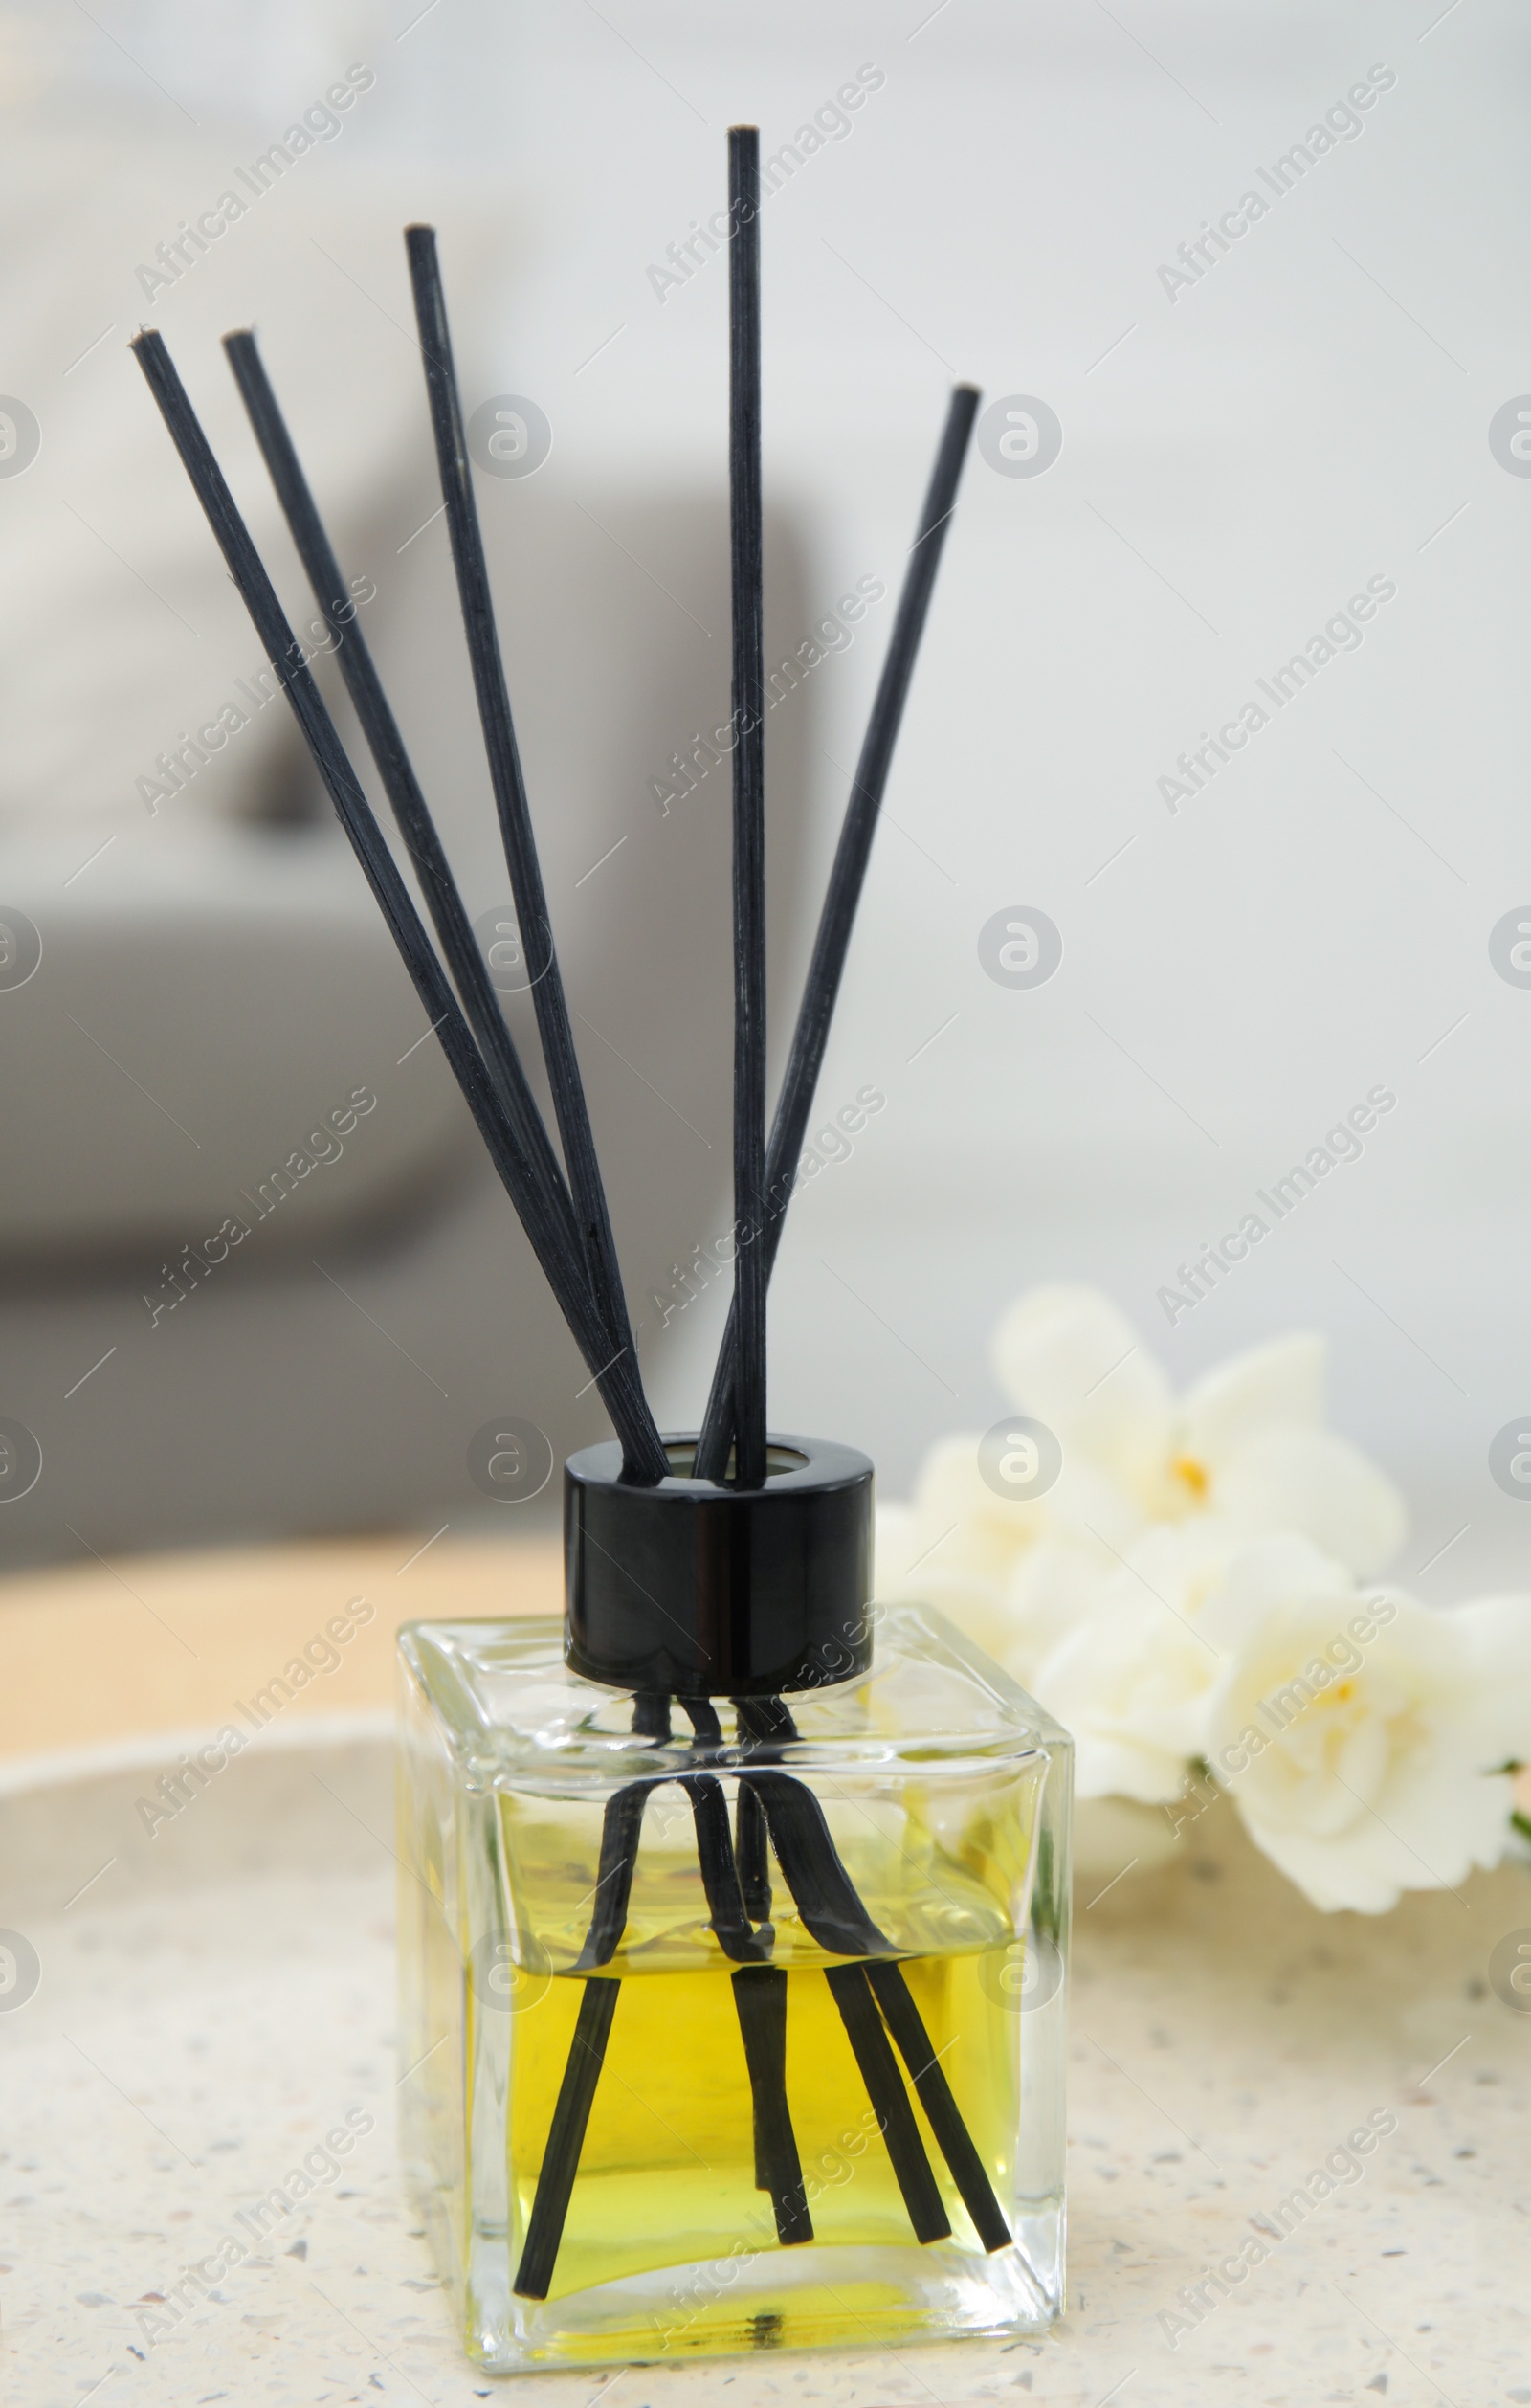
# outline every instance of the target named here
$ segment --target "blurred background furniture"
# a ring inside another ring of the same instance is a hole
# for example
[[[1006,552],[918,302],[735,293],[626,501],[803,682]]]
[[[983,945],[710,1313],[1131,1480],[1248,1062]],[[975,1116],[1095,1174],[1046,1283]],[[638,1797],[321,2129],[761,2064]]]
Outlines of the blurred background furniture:
[[[141,316],[161,323],[271,556],[287,559],[215,338],[253,318],[348,565],[377,582],[366,617],[477,911],[504,901],[431,473],[398,226],[437,220],[468,395],[531,394],[554,430],[535,477],[478,481],[550,890],[644,1354],[666,1420],[695,1417],[721,1309],[717,1287],[679,1309],[677,1272],[726,1224],[726,790],[718,773],[663,810],[665,763],[727,707],[721,607],[725,268],[693,235],[720,199],[724,123],[758,115],[778,170],[766,234],[773,648],[791,649],[860,577],[896,583],[950,378],[1048,399],[1065,429],[1061,457],[1034,479],[968,468],[821,1095],[825,1120],[871,1081],[888,1106],[799,1196],[774,1287],[775,1419],[863,1443],[897,1492],[936,1433],[995,1417],[986,1334],[1008,1296],[1047,1275],[1103,1282],[1183,1378],[1261,1334],[1318,1324],[1335,1336],[1335,1417],[1406,1483],[1418,1513],[1403,1573],[1440,1596],[1518,1569],[1520,1521],[1486,1471],[1531,1339],[1520,1225],[1531,1160],[1523,992],[1494,974],[1487,933],[1520,903],[1527,488],[1489,453],[1488,419],[1531,378],[1513,294],[1527,205],[1516,174],[1524,28],[1506,1],[1383,23],[1352,11],[1167,0],[1148,21],[1056,5],[737,10],[650,0],[620,10],[149,0],[97,18],[32,3],[9,13],[0,61],[9,279],[2,386],[34,412],[42,449],[0,488],[0,901],[43,931],[41,969],[0,1001],[6,1181],[0,1207],[0,1411],[37,1433],[45,1473],[0,1519],[8,1560],[378,1524],[501,1523],[467,1475],[467,1439],[493,1414],[537,1419],[559,1450],[601,1426],[505,1205],[478,1166],[410,998],[274,706],[152,816],[138,782],[259,663],[123,345]],[[771,720],[777,1056],[888,621],[879,606]],[[1170,1327],[1157,1292],[1381,1081],[1399,1108],[1227,1282]],[[232,1261],[153,1327],[144,1296],[356,1083],[378,1107]],[[1171,814],[1159,784],[1374,575],[1397,596],[1237,757]],[[374,81],[207,250],[147,297],[139,271],[359,60]],[[1381,60],[1395,80],[1188,289],[1160,275]],[[1026,992],[985,976],[977,931],[1012,903],[1048,910],[1065,937],[1058,975]],[[834,97],[867,63],[882,77],[853,116]]]

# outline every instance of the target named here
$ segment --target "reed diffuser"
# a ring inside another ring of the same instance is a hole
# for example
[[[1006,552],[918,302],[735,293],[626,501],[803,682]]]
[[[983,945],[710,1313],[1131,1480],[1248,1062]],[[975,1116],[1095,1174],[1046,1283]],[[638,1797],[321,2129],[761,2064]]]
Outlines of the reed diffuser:
[[[766,1133],[759,135],[729,132],[735,1292],[700,1431],[662,1437],[645,1396],[544,891],[477,514],[433,232],[405,235],[437,460],[479,716],[527,967],[558,1140],[544,1122],[252,335],[230,335],[226,351],[436,933],[433,947],[158,333],[132,346],[438,1039],[607,1408],[616,1438],[573,1455],[565,1468],[565,1616],[414,1625],[401,1633],[400,1904],[404,2155],[471,2355],[497,2373],[814,2344],[851,2346],[1040,2330],[1062,2308],[1063,1980],[1067,1937],[1070,1743],[1046,1715],[934,1615],[872,1603],[872,1463],[851,1447],[767,1430],[766,1301],[900,721],[979,396],[953,391],[840,835],[783,1082]]]

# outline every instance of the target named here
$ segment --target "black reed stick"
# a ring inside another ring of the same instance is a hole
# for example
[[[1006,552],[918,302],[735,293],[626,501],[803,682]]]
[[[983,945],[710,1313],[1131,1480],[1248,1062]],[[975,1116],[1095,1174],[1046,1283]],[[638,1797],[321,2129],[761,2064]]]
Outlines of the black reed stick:
[[[514,2286],[518,2295],[538,2300],[547,2296],[621,1985],[617,1979],[596,1976],[585,1979],[575,2032],[554,2112]]]
[[[612,1794],[605,1808],[595,1893],[596,1905],[582,1951],[572,1970],[582,1973],[607,1964],[619,1944],[627,1922],[643,1814],[653,1780],[631,1783]]]
[[[567,1258],[557,1224],[550,1220],[533,1168],[502,1111],[483,1061],[360,785],[160,334],[147,328],[131,345],[265,651],[278,676],[312,756],[493,1161],[531,1240],[544,1274],[597,1384],[626,1450],[644,1460],[646,1440],[632,1366],[606,1360],[606,1331],[577,1266]]]
[[[769,1873],[767,1826],[758,1795],[743,1783],[737,1790],[735,1846],[745,1910],[753,1923],[767,1924],[771,1913],[771,1886]]]
[[[429,810],[355,613],[356,608],[324,528],[252,333],[243,330],[225,337],[224,346],[257,441],[315,596],[337,634],[340,669],[400,830],[417,870],[447,965],[520,1142],[535,1166],[554,1217],[565,1223],[567,1244],[577,1260],[584,1255],[571,1199]]]
[[[786,2087],[787,1977],[785,1971],[767,1966],[773,1935],[768,1928],[757,1935],[750,1929],[730,1834],[725,1795],[721,1783],[711,1773],[680,1776],[691,1801],[699,1861],[712,1930],[723,1951],[741,1968],[733,1982],[733,1995],[751,2088],[756,2184],[771,2196],[778,2239],[786,2246],[813,2238]]]
[[[619,1976],[588,1980],[544,2155],[514,2289],[521,2297],[544,2298],[550,2285],[620,1986]],[[592,1917],[573,1972],[588,1973],[610,1961],[625,1932],[645,1805],[656,1780],[653,1777],[624,1785],[607,1800]],[[670,1701],[664,1693],[637,1692],[633,1699],[632,1728],[635,1736],[660,1745],[671,1736]],[[592,1993],[609,1991],[609,2001],[594,2000]]]
[[[433,228],[418,224],[406,230],[406,242],[440,479],[480,723],[557,1122],[597,1304],[617,1348],[636,1354],[551,927],[495,622],[487,567],[475,498]],[[668,1460],[643,1476],[652,1483],[668,1475]]]
[[[849,1956],[892,1955],[896,1947],[871,1919],[841,1861],[819,1800],[806,1785],[784,1772],[761,1770],[741,1771],[740,1779],[759,1794],[782,1877],[797,1905],[805,1928],[821,1948],[832,1954]]]
[[[767,1967],[766,1979],[750,1987],[743,1977],[769,1957],[775,1935],[769,1924],[770,1893],[766,1824],[759,1800],[741,1783],[736,1812],[740,1834],[749,1834],[749,1857],[733,1852],[721,1785],[712,1776],[695,1775],[683,1780],[692,1796],[699,1857],[712,1928],[726,1954],[743,1962],[734,1979],[734,1996],[751,2087],[756,2186],[770,2193],[779,2241],[788,2246],[813,2238],[786,2088],[787,1975]],[[699,1745],[718,1749],[722,1737],[717,1709],[709,1698],[681,1699]],[[703,1783],[718,1794],[710,1827],[705,1828],[696,1796]],[[762,1926],[758,1934],[749,1934],[750,1922]]]
[[[991,2252],[1010,2246],[1013,2236],[957,2104],[907,1984],[901,1965],[882,1961],[866,1967],[867,1980],[908,2069],[936,2139],[986,2251]]]
[[[980,394],[965,384],[955,388],[906,572],[892,634],[841,830],[771,1133],[765,1178],[767,1210],[762,1279],[767,1282],[779,1247],[785,1215],[803,1145],[877,820]],[[696,1457],[696,1476],[721,1483],[725,1474],[735,1413],[739,1325],[737,1291],[721,1348]]]
[[[814,2238],[786,2085],[788,1975],[784,1968],[742,1966],[731,1978],[752,2091],[755,2185],[771,2196],[778,2240],[785,2246],[798,2245]]]
[[[756,1937],[746,1916],[729,1828],[726,1797],[721,1781],[712,1774],[681,1775],[681,1784],[691,1803],[699,1865],[708,1905],[710,1926],[724,1953],[736,1963],[761,1963],[768,1956],[769,1942]]]
[[[732,1399],[737,1485],[763,1485],[766,1468],[766,1061],[764,596],[761,432],[761,338],[758,128],[735,125],[728,134],[730,256],[730,493],[733,750],[733,888],[735,968],[734,1121],[735,1282],[732,1319],[737,1331]],[[724,1477],[725,1461],[710,1477]]]
[[[868,1982],[868,1968],[855,1964],[826,1968],[826,1978],[843,2021],[875,2112],[918,2241],[922,2244],[950,2237],[951,2229],[887,2035]]]

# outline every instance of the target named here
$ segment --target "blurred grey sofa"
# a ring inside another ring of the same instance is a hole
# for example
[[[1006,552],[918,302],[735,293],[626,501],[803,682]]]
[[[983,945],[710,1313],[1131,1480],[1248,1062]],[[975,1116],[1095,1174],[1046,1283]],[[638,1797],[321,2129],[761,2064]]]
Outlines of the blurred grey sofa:
[[[544,1428],[557,1455],[603,1431],[603,1416],[351,858],[275,702],[249,753],[233,808],[198,819],[194,784],[141,821],[13,814],[0,837],[0,916],[24,914],[42,935],[36,971],[0,995],[0,1081],[10,1170],[0,1188],[0,1417],[24,1423],[42,1447],[41,1478],[0,1512],[3,1561],[389,1524],[415,1528],[508,1516],[472,1485],[468,1443],[486,1419],[511,1413]],[[663,1395],[666,1340],[647,1295],[729,1217],[730,945],[728,779],[704,739],[728,714],[726,504],[721,490],[564,493],[536,479],[490,487],[481,502],[547,887],[640,1341]],[[509,901],[439,521],[408,539],[432,507],[428,464],[419,459],[348,547],[359,568],[391,562],[365,621],[476,917]],[[780,960],[801,952],[799,860],[814,702],[810,683],[788,695],[768,723],[772,814],[771,901]],[[780,518],[770,527],[770,642],[785,652],[801,641],[810,613],[800,546]],[[505,1002],[530,1063],[537,1051],[526,996]],[[331,665],[332,702],[360,756]],[[689,755],[691,791],[664,765]]]

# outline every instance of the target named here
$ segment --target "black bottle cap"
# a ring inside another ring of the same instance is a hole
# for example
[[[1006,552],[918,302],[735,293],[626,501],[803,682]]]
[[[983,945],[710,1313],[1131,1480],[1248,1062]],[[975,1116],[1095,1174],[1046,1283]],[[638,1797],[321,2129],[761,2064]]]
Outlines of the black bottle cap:
[[[855,1678],[871,1665],[873,1463],[856,1449],[810,1438],[771,1437],[766,1484],[745,1490],[691,1478],[696,1437],[666,1438],[673,1474],[655,1487],[626,1484],[620,1479],[621,1448],[613,1440],[568,1457],[565,1473],[566,1661],[576,1674],[624,1689],[687,1696],[764,1697]]]

